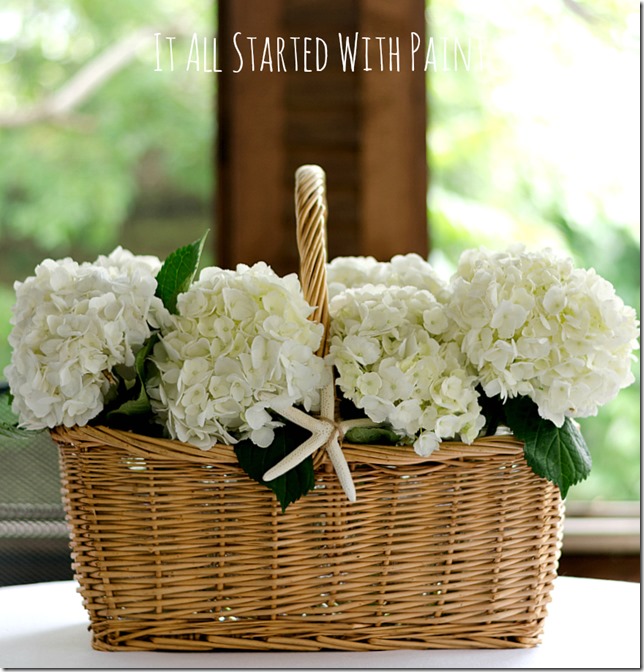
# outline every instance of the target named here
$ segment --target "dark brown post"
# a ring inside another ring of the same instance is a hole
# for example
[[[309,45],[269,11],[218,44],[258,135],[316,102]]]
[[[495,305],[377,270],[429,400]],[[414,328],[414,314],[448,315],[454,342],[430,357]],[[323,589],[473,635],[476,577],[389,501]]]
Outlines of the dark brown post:
[[[415,70],[411,68],[411,32],[418,34],[424,48],[425,25],[423,0],[219,0],[219,40],[222,57],[219,79],[218,204],[218,263],[224,266],[266,260],[279,273],[295,271],[298,267],[293,193],[295,169],[301,164],[320,164],[327,174],[329,256],[362,254],[386,259],[397,253],[414,251],[426,256],[428,247],[426,212],[426,121],[424,59],[417,55]],[[358,54],[353,68],[341,59],[340,36],[354,43],[357,32]],[[273,71],[259,72],[266,37],[273,57]],[[279,38],[284,39],[284,70],[275,58]],[[255,37],[255,72],[250,65],[249,37]],[[242,68],[234,39],[245,60]],[[304,50],[308,52],[305,72]]]

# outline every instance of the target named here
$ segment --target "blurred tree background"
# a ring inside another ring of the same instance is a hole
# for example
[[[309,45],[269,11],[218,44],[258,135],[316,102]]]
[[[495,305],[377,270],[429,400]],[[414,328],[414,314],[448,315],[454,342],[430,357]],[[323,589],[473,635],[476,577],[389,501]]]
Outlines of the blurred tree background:
[[[210,0],[160,0],[153,2],[78,0],[3,0],[0,9],[0,274],[0,373],[8,362],[9,313],[13,300],[12,282],[26,278],[43,258],[71,256],[78,261],[90,260],[120,244],[135,252],[165,256],[179,245],[199,238],[212,222],[215,80],[212,74],[179,68],[156,72],[155,32],[177,37],[176,51],[190,42],[184,35],[212,35],[216,29],[214,5]],[[176,62],[186,63],[186,54],[175,53]]]
[[[482,245],[496,249],[518,240],[532,247],[553,246],[569,252],[580,266],[595,267],[630,305],[639,306],[639,8],[629,0],[552,0],[548,3],[501,0],[431,0],[428,4],[428,34],[434,37],[436,68],[428,71],[428,140],[431,183],[428,200],[433,263],[449,272],[464,248]],[[13,281],[24,279],[44,257],[92,259],[120,244],[134,252],[155,254],[163,258],[178,245],[197,238],[212,224],[215,76],[181,67],[156,73],[154,32],[178,37],[174,48],[189,45],[186,34],[212,35],[216,28],[215,0],[157,0],[150,2],[79,0],[3,0],[0,11],[0,373],[10,359],[7,342]],[[570,498],[639,499],[639,369],[634,365],[638,381],[594,417],[581,422],[596,464],[589,480],[571,489]],[[187,54],[174,53],[176,62],[185,64]],[[453,54],[456,38],[462,51]],[[469,68],[463,61],[470,49]]]
[[[611,282],[628,305],[640,307],[639,135],[640,29],[639,6],[627,0],[555,0],[548,2],[510,2],[503,0],[432,0],[428,3],[429,31],[436,43],[435,66],[428,71],[430,188],[428,200],[433,264],[451,269],[463,248],[483,246],[498,250],[515,241],[534,248],[551,247],[567,252],[579,266],[591,267]],[[589,479],[571,489],[570,499],[640,499],[640,392],[639,365],[632,364],[637,382],[600,410],[598,416],[579,421],[595,462]],[[453,50],[456,38],[465,57]]]

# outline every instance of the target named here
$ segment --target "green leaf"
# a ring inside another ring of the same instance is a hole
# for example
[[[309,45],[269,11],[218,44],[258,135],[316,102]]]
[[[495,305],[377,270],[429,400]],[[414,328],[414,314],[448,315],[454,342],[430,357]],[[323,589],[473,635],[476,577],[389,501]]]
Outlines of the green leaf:
[[[264,485],[273,491],[284,512],[288,505],[296,501],[314,487],[315,480],[312,457],[309,457],[285,474],[269,482],[263,480],[262,475],[279,462],[308,438],[311,433],[292,423],[275,429],[275,438],[272,444],[267,448],[262,448],[257,446],[249,440],[241,441],[234,446],[234,450],[241,468],[254,480]]]
[[[524,442],[524,454],[527,462],[536,474],[554,483],[559,487],[562,498],[566,497],[569,487],[585,479],[590,472],[592,464],[590,453],[578,427],[569,417],[559,429],[554,423],[539,416],[537,405],[531,400],[525,397],[518,397],[506,401],[505,406],[507,423],[516,437]]]
[[[0,436],[9,439],[21,441],[31,441],[38,435],[48,430],[30,430],[19,426],[19,420],[17,416],[13,411],[11,407],[13,398],[10,391],[0,393]]]
[[[111,419],[118,415],[125,416],[143,415],[150,412],[151,410],[150,402],[144,387],[141,386],[137,397],[124,402],[117,408],[112,410],[107,414],[107,418]]]
[[[374,427],[362,427],[358,426],[346,431],[345,438],[348,443],[375,445],[395,445],[400,441],[401,437],[391,429],[387,427],[378,426]]]
[[[0,423],[0,436],[8,439],[20,441],[33,441],[35,437],[48,430],[29,430],[13,424],[2,421]]]
[[[136,355],[134,369],[135,367],[136,381],[132,387],[127,399],[115,408],[109,411],[106,416],[108,420],[112,420],[117,416],[127,416],[127,417],[144,415],[151,412],[151,406],[146,389],[147,372],[146,361],[152,350],[159,338],[158,333],[154,333],[147,340]],[[123,389],[126,385],[121,385],[119,389]]]
[[[178,295],[188,290],[196,273],[207,234],[207,231],[201,239],[179,249],[169,255],[156,276],[157,284],[156,296],[160,298],[165,306],[172,314],[176,314]]]
[[[4,419],[5,418],[9,417],[14,425],[18,420],[12,410],[13,397],[10,391],[8,389],[5,391],[3,390],[0,394],[0,418]]]

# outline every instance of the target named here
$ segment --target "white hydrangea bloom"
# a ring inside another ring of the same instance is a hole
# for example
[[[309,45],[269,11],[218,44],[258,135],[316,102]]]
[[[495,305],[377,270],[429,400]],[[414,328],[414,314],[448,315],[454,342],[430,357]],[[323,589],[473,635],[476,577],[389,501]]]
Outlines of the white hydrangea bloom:
[[[323,326],[309,320],[312,309],[304,299],[297,276],[278,277],[264,262],[251,266],[239,265],[235,272],[212,267],[204,269],[188,291],[178,297],[176,314],[161,329],[162,338],[155,347],[152,358],[160,373],[149,389],[154,409],[164,421],[172,437],[207,450],[216,442],[232,443],[247,437],[263,448],[271,444],[276,423],[267,409],[302,404],[307,411],[319,406],[319,390],[331,379],[323,359],[314,355],[323,337]]]
[[[444,315],[444,308],[429,291],[409,286],[403,287],[367,285],[343,291],[330,301],[331,327],[330,359],[338,371],[337,383],[344,394],[374,422],[387,422],[401,435],[414,438],[414,448],[420,455],[427,456],[445,439],[460,437],[464,442],[471,443],[478,435],[484,424],[475,388],[476,379],[457,343],[451,339],[449,321],[437,318],[437,311]]]
[[[159,258],[153,255],[136,255],[118,245],[108,256],[100,255],[91,265],[104,268],[109,272],[112,283],[125,283],[125,285],[142,281],[146,286],[145,296],[149,295],[147,289],[151,278],[155,278],[164,263]],[[169,314],[162,301],[154,295],[156,288],[156,279],[149,305],[147,309],[147,321],[154,328],[158,328],[167,322]]]
[[[619,390],[633,382],[631,363],[639,332],[635,312],[618,298],[612,285],[591,270],[575,269],[570,259],[561,258],[548,250],[531,253],[518,246],[501,253],[470,249],[462,255],[452,282],[452,298],[448,306],[450,317],[458,326],[463,350],[479,372],[484,389],[488,396],[500,395],[503,399],[520,395],[527,395],[536,402],[541,416],[561,427],[566,417],[584,417],[596,414],[598,407],[614,398]]]
[[[109,269],[114,277],[124,274],[131,276],[139,272],[156,276],[162,265],[158,257],[151,255],[136,255],[118,245],[108,256],[100,255],[92,265]]]
[[[348,288],[355,288],[369,284],[374,285],[397,286],[411,286],[429,291],[442,303],[448,299],[448,283],[442,279],[429,263],[417,254],[410,253],[403,255],[397,255],[387,262],[379,262],[373,257],[362,257],[352,256],[335,258],[327,266],[327,277],[329,296],[331,298]]]
[[[15,283],[16,299],[11,322],[13,326],[9,339],[12,350],[11,362],[4,372],[14,396],[13,409],[18,415],[23,426],[32,429],[52,428],[58,425],[84,425],[101,412],[112,369],[117,365],[133,366],[136,353],[151,332],[147,320],[151,305],[155,302],[156,281],[154,275],[157,264],[139,261],[130,253],[117,247],[116,257],[102,257],[95,263],[79,264],[68,258],[57,261],[45,260],[35,270],[35,275],[22,282]]]

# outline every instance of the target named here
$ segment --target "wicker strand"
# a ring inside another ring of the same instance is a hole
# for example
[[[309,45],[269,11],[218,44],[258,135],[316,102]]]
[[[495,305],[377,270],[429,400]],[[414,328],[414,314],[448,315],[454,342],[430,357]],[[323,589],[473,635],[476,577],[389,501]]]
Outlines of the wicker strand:
[[[304,165],[297,169],[295,176],[295,199],[297,230],[297,241],[300,260],[300,279],[304,295],[309,304],[316,308],[310,318],[324,325],[324,338],[317,354],[324,357],[328,348],[327,339],[329,323],[328,298],[326,276],[327,253],[326,248],[326,219],[327,215],[326,188],[326,179],[324,171],[317,165]]]

